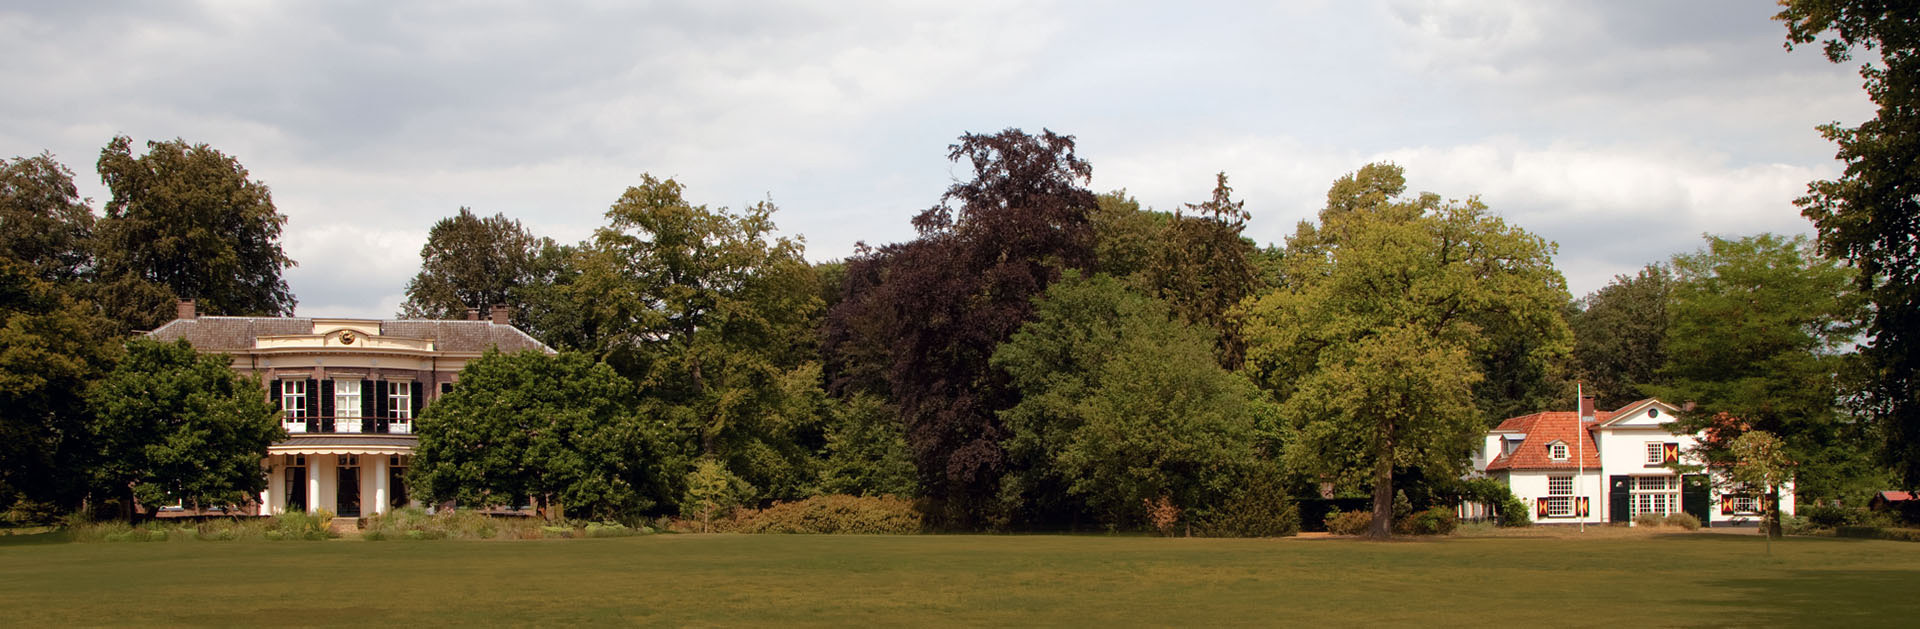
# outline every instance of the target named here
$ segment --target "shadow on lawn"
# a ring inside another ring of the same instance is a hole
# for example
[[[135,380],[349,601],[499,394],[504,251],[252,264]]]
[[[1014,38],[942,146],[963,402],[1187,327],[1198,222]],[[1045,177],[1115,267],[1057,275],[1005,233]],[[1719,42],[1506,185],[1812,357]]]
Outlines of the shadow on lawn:
[[[10,534],[0,535],[0,547],[57,544],[64,544],[72,541],[67,532],[58,530],[29,534]]]
[[[1704,582],[1709,588],[1734,590],[1743,593],[1739,600],[1687,601],[1705,607],[1726,610],[1712,618],[1674,619],[1685,625],[1808,626],[1904,626],[1920,613],[1920,599],[1912,595],[1913,584],[1920,583],[1920,570],[1792,570],[1770,577],[1736,578]]]

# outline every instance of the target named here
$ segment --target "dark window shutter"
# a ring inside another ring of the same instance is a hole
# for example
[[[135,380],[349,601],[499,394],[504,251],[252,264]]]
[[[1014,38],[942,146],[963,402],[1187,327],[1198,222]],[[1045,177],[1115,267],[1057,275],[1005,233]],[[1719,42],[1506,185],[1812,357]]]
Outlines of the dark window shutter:
[[[270,382],[269,391],[270,402],[276,412],[282,411],[282,393],[283,389],[281,380],[276,379]]]
[[[375,407],[378,417],[386,419],[389,415],[388,409],[389,405],[387,398],[388,392],[386,380],[381,380],[375,383]]]
[[[419,416],[423,407],[424,398],[422,382],[415,381],[410,384],[410,402],[411,404],[410,415],[415,418]]]
[[[361,402],[361,413],[362,417],[371,419],[377,417],[377,403],[371,387],[369,381],[363,379],[360,380]]]
[[[306,380],[305,399],[305,414],[309,416],[315,415],[320,407],[317,399],[319,392],[318,382],[314,379],[310,378]]]
[[[1611,490],[1609,494],[1610,522],[1623,523],[1631,521],[1631,477],[1624,475],[1615,475],[1610,477]]]
[[[333,417],[335,414],[334,384],[332,379],[327,379],[320,382],[320,394],[321,400],[319,410],[319,415],[323,417]]]

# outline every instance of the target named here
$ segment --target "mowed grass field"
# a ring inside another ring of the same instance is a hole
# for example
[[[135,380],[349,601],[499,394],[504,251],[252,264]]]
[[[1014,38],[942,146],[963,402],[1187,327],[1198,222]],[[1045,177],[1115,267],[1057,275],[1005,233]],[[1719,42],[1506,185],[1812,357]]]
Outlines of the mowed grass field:
[[[867,536],[696,535],[545,541],[34,543],[0,538],[0,625],[25,627],[88,625],[764,625],[797,626],[925,625],[1208,626],[1356,625],[1601,626],[1913,626],[1920,617],[1920,543],[1802,538],[1776,542],[1769,557],[1756,535],[1702,533],[1682,534],[1456,538],[1378,543],[1338,539],[1231,540],[1101,536],[989,535]]]

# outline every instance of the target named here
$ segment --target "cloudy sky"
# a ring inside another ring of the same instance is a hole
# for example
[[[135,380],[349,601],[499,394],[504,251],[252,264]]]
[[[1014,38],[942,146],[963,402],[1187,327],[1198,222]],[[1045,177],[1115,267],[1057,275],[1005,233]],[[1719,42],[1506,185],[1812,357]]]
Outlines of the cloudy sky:
[[[1815,124],[1871,117],[1854,68],[1829,64],[1811,47],[1788,53],[1770,1],[1681,2],[1416,0],[1373,2],[902,2],[843,0],[787,4],[713,1],[484,3],[28,2],[0,6],[0,157],[53,151],[99,208],[107,197],[92,164],[112,135],[205,142],[241,160],[289,218],[283,244],[300,265],[287,274],[305,316],[392,316],[432,223],[464,206],[521,219],[538,234],[577,242],[601,222],[603,210],[644,172],[680,179],[693,202],[735,208],[770,197],[783,232],[804,236],[811,260],[845,257],[859,240],[878,244],[911,238],[909,219],[964,173],[944,156],[959,133],[1046,128],[1076,136],[1099,191],[1122,188],[1160,210],[1207,198],[1215,172],[1226,171],[1254,217],[1248,235],[1274,243],[1319,209],[1330,181],[1373,160],[1404,165],[1411,188],[1457,198],[1477,194],[1500,215],[1559,244],[1558,264],[1577,297],[1643,265],[1699,246],[1700,234],[1810,233],[1790,201],[1811,181],[1840,171]]]

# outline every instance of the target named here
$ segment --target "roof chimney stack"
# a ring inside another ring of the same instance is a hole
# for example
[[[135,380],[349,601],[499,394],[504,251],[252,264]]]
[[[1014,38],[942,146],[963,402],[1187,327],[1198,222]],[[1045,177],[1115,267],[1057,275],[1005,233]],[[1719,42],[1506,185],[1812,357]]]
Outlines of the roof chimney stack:
[[[1595,399],[1591,396],[1581,396],[1579,403],[1579,415],[1582,421],[1589,422],[1594,421],[1596,416]]]
[[[177,311],[176,318],[188,320],[192,320],[197,318],[196,303],[194,299],[180,299],[177,304]]]
[[[492,306],[491,319],[493,324],[508,325],[510,316],[510,307],[504,304],[496,304]]]
[[[478,321],[480,310],[477,308],[468,308],[466,311],[466,320],[471,321]]]

